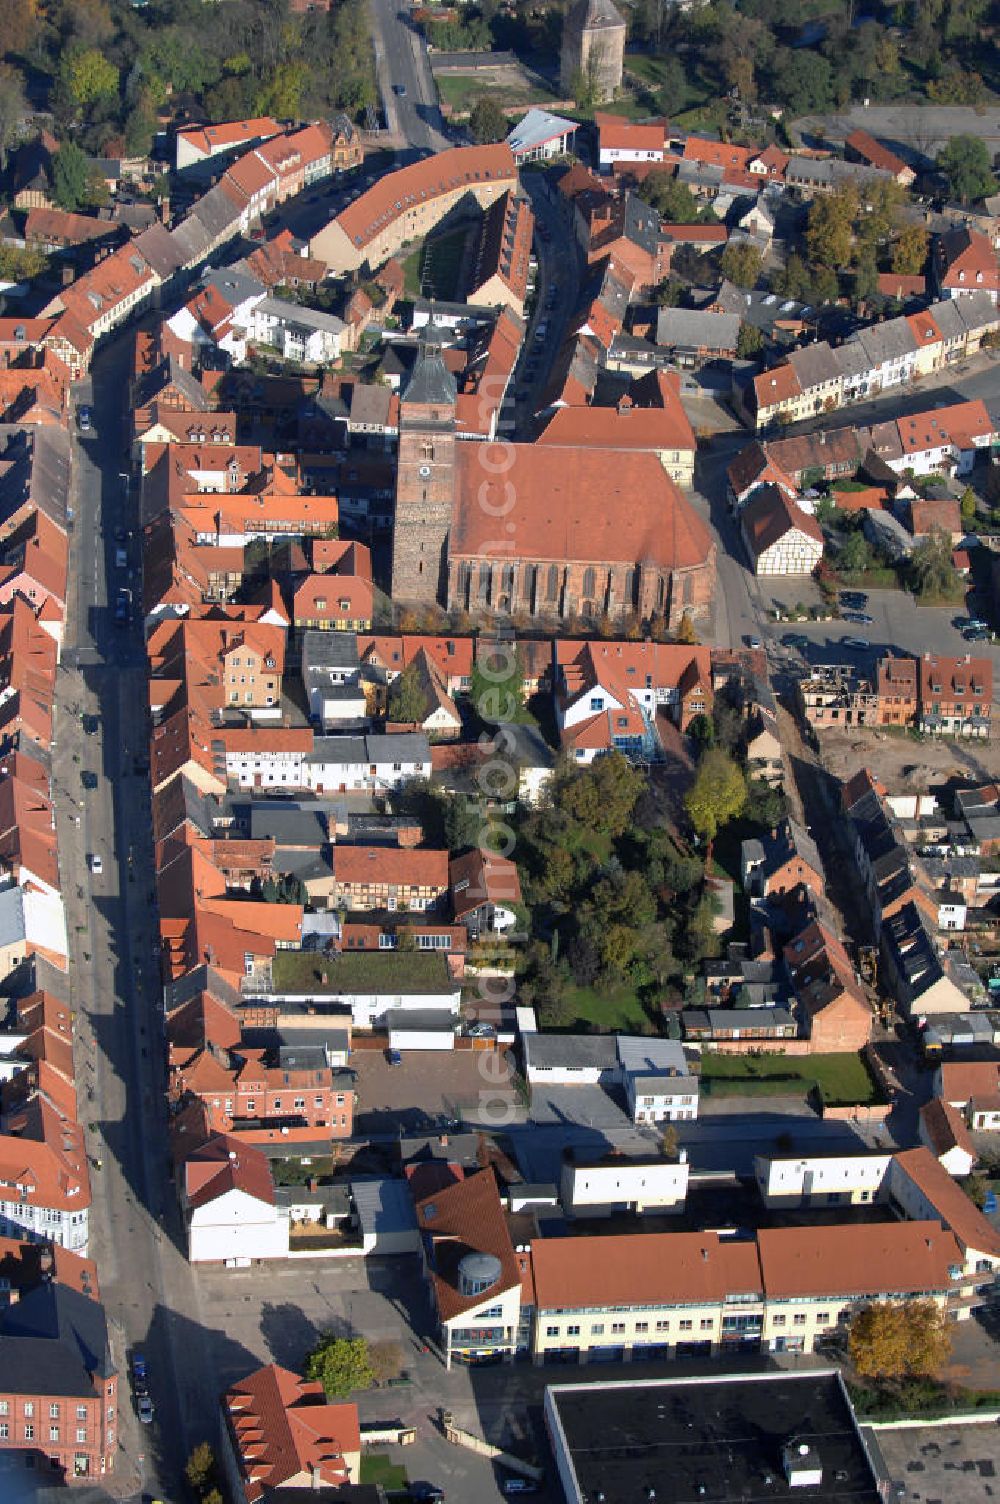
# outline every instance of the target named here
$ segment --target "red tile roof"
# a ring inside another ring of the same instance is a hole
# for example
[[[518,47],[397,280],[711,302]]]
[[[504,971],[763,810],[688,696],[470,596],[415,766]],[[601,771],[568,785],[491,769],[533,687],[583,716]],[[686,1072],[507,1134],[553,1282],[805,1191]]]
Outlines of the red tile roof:
[[[448,851],[443,850],[337,844],[333,853],[335,882],[352,886],[389,884],[404,887],[412,886],[427,887],[442,891],[447,890],[449,878]]]
[[[177,135],[206,156],[216,152],[233,148],[243,143],[249,144],[255,140],[279,134],[281,125],[269,117],[256,117],[248,119],[195,127],[179,131]]]
[[[927,1147],[921,1147],[900,1152],[894,1162],[921,1192],[945,1225],[953,1232],[963,1250],[969,1250],[1000,1260],[1000,1235]]]
[[[895,176],[908,171],[907,164],[899,157],[865,131],[858,129],[847,136],[845,144],[871,166],[888,172]]]
[[[940,1066],[941,1084],[941,1096],[947,1102],[962,1106],[974,1097],[992,1095],[1000,1089],[1000,1061],[946,1061]]]
[[[501,905],[521,902],[521,890],[516,863],[492,851],[478,848],[464,855],[454,858],[449,866],[455,918],[459,920],[485,903]]]
[[[777,405],[794,399],[802,395],[802,390],[797,376],[792,365],[785,364],[770,369],[754,377],[753,384],[756,400],[756,410],[760,412]]]
[[[533,1240],[530,1246],[539,1313],[559,1309],[619,1306],[624,1308],[657,1304],[715,1304],[736,1293],[760,1297],[763,1285],[755,1243],[721,1238],[714,1233],[668,1232]]]
[[[228,1390],[223,1399],[234,1438],[248,1504],[254,1504],[304,1474],[312,1482],[315,1476],[324,1491],[338,1488],[349,1480],[345,1455],[357,1460],[361,1447],[357,1407],[354,1403],[327,1404],[321,1384],[305,1380],[273,1363],[254,1372]]]
[[[936,1221],[908,1221],[871,1224],[853,1224],[759,1229],[757,1236],[763,1283],[768,1300],[897,1295],[914,1291],[949,1291],[955,1287],[949,1269],[963,1261],[955,1236]]]
[[[648,560],[667,570],[706,565],[714,556],[714,543],[707,527],[652,453],[521,444],[505,446],[509,462],[500,476],[481,451],[490,447],[468,443],[457,448],[457,490],[469,503],[459,508],[450,548],[455,557],[496,551],[496,517],[509,515],[505,549],[512,558],[614,562]],[[510,510],[506,497],[515,495],[518,503]]]
[[[411,206],[454,191],[464,186],[471,190],[485,183],[510,180],[512,187],[517,183],[517,169],[510,147],[502,143],[494,145],[449,148],[383,176],[337,216],[337,223],[354,245],[363,248]]]
[[[618,116],[595,112],[594,121],[599,130],[600,150],[635,150],[664,152],[668,128],[667,120],[639,124],[630,122]]]
[[[652,405],[639,405],[629,397],[614,407],[583,406],[558,408],[538,438],[537,443],[628,450],[663,450],[693,452],[696,446],[695,437],[675,386],[665,372],[656,372],[656,382],[662,401]]]
[[[439,1190],[417,1202],[416,1215],[420,1231],[433,1241],[431,1276],[441,1319],[446,1321],[488,1303],[489,1299],[507,1290],[520,1287],[521,1280],[513,1246],[501,1206],[495,1174],[490,1167]],[[458,1284],[458,1267],[463,1256],[471,1251],[493,1254],[501,1264],[500,1280],[490,1290],[474,1297],[461,1295]]]
[[[939,1157],[956,1148],[963,1150],[975,1162],[978,1156],[966,1124],[958,1110],[945,1100],[935,1097],[920,1108],[920,1119],[934,1153]]]
[[[689,135],[685,143],[683,154],[684,159],[689,161],[694,160],[704,164],[745,170],[748,164],[756,155],[753,149]]]
[[[758,557],[785,537],[794,529],[822,546],[823,540],[822,530],[815,517],[805,512],[776,485],[768,484],[759,488],[747,502],[740,516],[740,520],[754,555]]]
[[[234,1190],[240,1191],[253,1199],[269,1205],[275,1204],[274,1185],[268,1159],[261,1150],[245,1144],[234,1135],[218,1134],[198,1149],[187,1159],[184,1167],[186,1200],[189,1207],[199,1208]]]

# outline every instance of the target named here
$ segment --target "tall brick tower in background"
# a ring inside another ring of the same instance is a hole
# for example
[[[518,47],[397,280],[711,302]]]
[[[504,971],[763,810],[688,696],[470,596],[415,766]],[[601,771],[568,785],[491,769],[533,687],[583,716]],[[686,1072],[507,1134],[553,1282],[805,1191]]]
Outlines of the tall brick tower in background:
[[[454,459],[457,387],[435,343],[425,338],[400,402],[398,456],[394,517],[391,594],[394,601],[410,604],[444,603],[446,595],[448,538],[452,523],[455,485]]]

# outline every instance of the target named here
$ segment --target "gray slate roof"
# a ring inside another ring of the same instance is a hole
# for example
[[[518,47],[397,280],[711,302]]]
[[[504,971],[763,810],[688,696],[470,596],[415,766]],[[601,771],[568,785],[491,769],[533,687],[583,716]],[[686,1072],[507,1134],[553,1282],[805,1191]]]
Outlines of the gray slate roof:
[[[321,764],[360,765],[366,762],[366,751],[365,738],[361,736],[318,736],[314,738],[313,750],[304,757],[305,762]]]
[[[48,1282],[37,1287],[0,1313],[0,1369],[4,1374],[4,1386],[7,1391],[69,1397],[93,1397],[95,1377],[106,1380],[117,1372],[111,1356],[107,1324],[103,1305],[68,1286]]]
[[[375,1235],[416,1231],[417,1225],[412,1200],[407,1186],[402,1180],[379,1178],[351,1180],[351,1192],[362,1233]]]
[[[345,323],[337,317],[322,310],[313,309],[278,298],[265,297],[257,305],[257,311],[262,314],[290,327],[299,327],[312,331],[322,330],[340,335],[346,327]]]
[[[388,762],[413,763],[422,763],[430,761],[430,748],[427,736],[420,732],[405,732],[393,734],[371,734],[366,739],[368,760],[375,764]]]
[[[523,1036],[526,1062],[529,1066],[550,1069],[563,1068],[614,1070],[618,1065],[617,1042],[615,1035],[561,1035],[533,1033]]]
[[[662,308],[658,312],[656,342],[661,345],[698,349],[721,350],[735,349],[739,333],[740,319],[739,314],[719,314],[675,308]]]
[[[302,639],[302,666],[304,674],[332,668],[340,670],[357,669],[359,662],[356,634],[348,632],[325,631],[317,629],[306,629]]]
[[[453,406],[457,396],[457,386],[454,378],[446,366],[438,349],[424,343],[419,353],[402,396],[404,402],[428,405]]]

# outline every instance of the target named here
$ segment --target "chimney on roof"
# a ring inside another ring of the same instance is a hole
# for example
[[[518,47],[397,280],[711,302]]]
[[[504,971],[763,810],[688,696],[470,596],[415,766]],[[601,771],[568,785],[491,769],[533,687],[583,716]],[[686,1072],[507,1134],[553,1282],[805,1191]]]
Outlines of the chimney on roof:
[[[313,1464],[311,1471],[311,1487],[314,1492],[320,1492],[323,1488],[323,1484],[321,1470],[318,1465]]]

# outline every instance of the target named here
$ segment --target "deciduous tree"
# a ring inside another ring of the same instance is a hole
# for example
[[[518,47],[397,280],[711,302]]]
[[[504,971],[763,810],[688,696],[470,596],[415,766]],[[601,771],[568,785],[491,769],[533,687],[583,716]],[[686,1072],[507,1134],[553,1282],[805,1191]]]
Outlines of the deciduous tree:
[[[657,210],[661,217],[669,223],[696,223],[700,217],[701,205],[687,186],[664,173],[650,173],[639,188],[639,196]]]
[[[644,776],[619,752],[615,751],[599,758],[586,769],[569,768],[567,774],[556,778],[555,803],[571,818],[592,831],[618,836],[628,828],[633,809],[644,787]]]
[[[195,1493],[203,1495],[210,1484],[214,1481],[216,1465],[215,1455],[211,1445],[206,1441],[197,1445],[188,1458],[185,1468],[185,1479]]]
[[[475,141],[482,144],[494,143],[503,141],[508,133],[507,119],[500,105],[492,95],[484,94],[479,97],[472,108],[469,120],[469,131]]]
[[[944,1314],[931,1300],[900,1303],[876,1302],[859,1311],[850,1324],[848,1344],[851,1359],[859,1374],[869,1377],[894,1378],[935,1374],[946,1360],[951,1348],[951,1340]]]
[[[737,242],[726,245],[720,259],[720,266],[723,276],[741,288],[754,288],[760,277],[764,258],[758,248],[746,241]]]
[[[997,184],[992,172],[989,151],[984,141],[978,136],[960,134],[953,137],[937,154],[936,164],[947,180],[951,190],[960,201],[966,204],[982,198],[996,191]]]
[[[851,574],[862,574],[871,567],[872,555],[870,547],[861,530],[855,530],[849,534],[840,551],[838,562],[840,568],[845,572]]]
[[[711,846],[719,828],[743,812],[747,798],[746,780],[738,764],[723,749],[716,747],[708,750],[700,761],[695,779],[685,798],[685,807],[694,831]]]
[[[926,263],[929,241],[927,232],[920,225],[906,225],[898,234],[892,244],[891,259],[891,269],[895,274],[913,276],[922,272]]]
[[[677,642],[686,645],[696,645],[698,640],[695,628],[689,612],[683,611],[677,630]]]
[[[22,122],[28,114],[29,106],[24,90],[21,74],[4,64],[0,64],[0,170],[2,170],[7,151],[16,139]]]
[[[307,1378],[321,1383],[329,1400],[341,1399],[353,1392],[370,1388],[374,1380],[374,1373],[366,1340],[362,1337],[351,1338],[341,1337],[329,1333],[323,1337],[306,1359],[305,1372]]]
[[[406,723],[422,723],[430,709],[429,699],[422,685],[420,673],[415,664],[411,663],[398,676],[389,689],[388,700],[388,716],[391,720]]]
[[[117,68],[98,48],[87,48],[82,50],[71,50],[66,54],[61,67],[61,77],[73,102],[80,107],[87,107],[101,100],[113,98],[117,95],[119,87],[119,73]]]
[[[771,85],[775,95],[784,105],[792,118],[808,113],[819,114],[827,113],[834,105],[833,74],[830,62],[818,53],[802,49],[780,49],[776,55],[771,73]]]
[[[853,241],[853,224],[858,212],[858,196],[852,188],[845,188],[827,196],[817,197],[810,208],[806,233],[806,244],[811,260],[820,265],[832,268],[844,268],[850,264]]]
[[[935,527],[914,549],[909,562],[909,570],[912,587],[920,598],[937,597],[954,593],[959,588],[959,579],[952,560],[952,546],[951,535],[942,527]]]
[[[373,1382],[377,1385],[383,1385],[401,1376],[404,1365],[404,1355],[400,1342],[392,1340],[373,1341],[368,1347],[368,1356],[373,1376]]]

